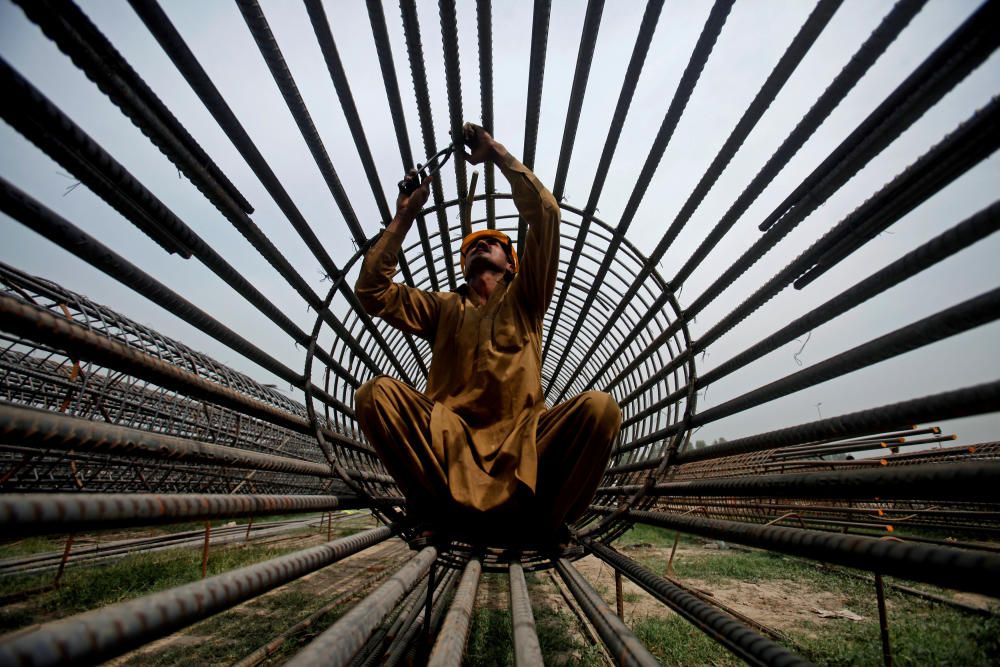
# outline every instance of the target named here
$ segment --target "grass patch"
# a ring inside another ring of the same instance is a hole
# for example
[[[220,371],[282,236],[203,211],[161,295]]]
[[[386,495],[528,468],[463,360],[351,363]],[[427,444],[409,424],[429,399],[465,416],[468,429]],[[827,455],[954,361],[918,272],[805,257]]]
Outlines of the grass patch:
[[[674,615],[667,617],[646,617],[636,621],[632,629],[637,637],[662,664],[680,666],[705,665],[735,666],[745,664],[692,625],[678,616]]]
[[[549,665],[571,665],[583,667],[597,667],[604,664],[599,648],[583,644],[572,630],[575,619],[567,612],[536,606],[534,610],[537,634],[544,664]],[[473,614],[469,637],[462,665],[470,667],[512,667],[514,663],[512,626],[510,612],[505,609],[477,608]]]
[[[24,602],[0,608],[0,632],[10,631],[28,624],[67,616],[101,606],[116,603],[201,579],[201,550],[180,548],[158,552],[133,554],[106,565],[69,567],[65,572],[60,588],[33,596]],[[238,545],[212,548],[207,566],[209,576],[276,557],[301,548],[292,544],[270,546]],[[5,596],[51,584],[54,576],[52,572],[15,576],[0,578],[0,595]]]
[[[614,542],[615,546],[621,548],[643,544],[647,544],[656,547],[672,547],[675,539],[676,531],[655,526],[637,523]],[[705,540],[688,534],[680,533],[680,544],[700,544]]]

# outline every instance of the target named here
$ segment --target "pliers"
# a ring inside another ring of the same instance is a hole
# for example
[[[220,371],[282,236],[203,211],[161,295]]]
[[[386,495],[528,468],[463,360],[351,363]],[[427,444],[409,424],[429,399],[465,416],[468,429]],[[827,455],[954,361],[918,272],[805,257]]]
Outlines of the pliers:
[[[428,158],[426,164],[417,164],[414,170],[411,170],[403,180],[399,181],[398,186],[400,193],[408,195],[412,193],[419,188],[423,180],[437,173],[445,164],[454,152],[454,144],[449,145]],[[443,158],[439,162],[435,163],[439,158]]]

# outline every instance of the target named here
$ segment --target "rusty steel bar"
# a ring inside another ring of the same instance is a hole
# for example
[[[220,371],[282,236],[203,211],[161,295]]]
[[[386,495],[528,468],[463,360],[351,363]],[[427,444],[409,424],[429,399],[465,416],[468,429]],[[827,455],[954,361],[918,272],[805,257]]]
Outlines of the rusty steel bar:
[[[492,17],[491,0],[477,0],[476,5],[479,67],[481,121],[483,127],[491,136],[494,132],[493,89],[493,68]],[[491,161],[484,164],[484,191],[487,195],[486,204],[487,211],[486,220],[488,229],[496,229],[495,200],[489,196],[495,194],[495,167]]]
[[[379,0],[367,0],[366,4],[385,89],[402,164],[403,174],[416,165],[409,142],[409,137],[399,84],[395,69],[385,16],[382,4]],[[431,291],[439,291],[438,277],[434,267],[434,260],[424,215],[420,214],[415,218]]]
[[[162,637],[383,541],[394,535],[393,527],[381,527],[336,540],[332,542],[126,602],[111,605],[32,628],[0,644],[0,664],[24,667],[41,667],[100,662],[122,654],[133,648]]]
[[[650,145],[650,149],[612,237],[612,241],[601,262],[596,282],[588,286],[587,294],[583,305],[579,308],[571,325],[569,338],[552,373],[553,381],[549,386],[550,392],[563,366],[580,330],[579,323],[585,321],[593,305],[597,293],[626,233],[631,225],[675,130],[678,125],[729,15],[735,0],[715,0],[658,130]],[[566,382],[556,401],[560,400],[570,385]],[[557,316],[553,315],[551,329],[555,327]],[[572,279],[568,271],[566,278],[567,284]]]
[[[51,449],[114,455],[122,458],[133,457],[157,458],[172,461],[179,461],[327,478],[335,477],[328,464],[240,449],[91,420],[82,419],[48,411],[11,405],[0,405],[0,439],[5,442],[13,442],[42,450]]]
[[[0,295],[0,327],[9,332],[68,351],[71,355],[89,360],[128,374],[136,374],[165,388],[178,391],[186,395],[215,403],[301,433],[311,434],[313,430],[308,421],[196,375],[184,369],[120,342],[100,335],[80,324],[55,315],[49,311],[6,295]],[[324,435],[342,445],[366,451],[370,448],[345,435],[324,428]]]
[[[304,378],[196,306],[102,243],[4,179],[0,177],[0,209],[44,237],[69,249],[74,254],[178,317],[296,387],[303,388]],[[352,410],[342,402],[324,392],[316,390],[318,399],[345,414],[351,414]],[[323,362],[345,380],[354,378],[342,367],[327,356]]]
[[[407,52],[416,99],[425,156],[434,155],[440,148],[437,144],[432,117],[430,100],[416,5],[414,0],[400,0],[404,34],[407,46]],[[439,238],[449,288],[454,291],[457,287],[456,274],[452,254],[451,238],[447,219],[442,205],[445,200],[441,179],[432,179],[431,190],[434,204],[437,205],[436,214]]]
[[[813,664],[747,627],[728,614],[718,610],[664,578],[658,576],[638,563],[608,546],[585,538],[582,544],[599,558],[610,565],[620,577],[622,573],[651,595],[741,659],[752,665],[767,665],[789,667],[793,665],[805,666]]]
[[[848,437],[896,429],[908,424],[957,418],[1000,411],[1000,380],[900,402],[733,440],[699,450],[689,449],[677,455],[676,463],[685,463],[794,445],[833,436]]]
[[[521,161],[529,169],[534,169],[544,78],[551,7],[551,0],[534,0],[528,70],[528,85],[524,127],[525,131]],[[517,228],[517,252],[523,256],[525,242],[527,234],[527,222],[519,216]]]
[[[834,471],[794,474],[780,474],[657,483],[647,492],[654,496],[701,496],[814,499],[872,499],[891,500],[914,499],[977,503],[1000,502],[1000,462],[978,461],[961,463],[940,463],[859,470]],[[597,492],[624,496],[637,491],[638,485],[601,487]]]
[[[361,507],[354,499],[333,496],[298,495],[286,496],[258,495],[175,494],[41,494],[0,494],[0,529],[7,535],[34,535],[86,531],[223,518],[237,518],[265,514],[305,513]]]
[[[427,573],[436,560],[438,552],[435,547],[426,547],[416,555],[391,578],[310,643],[287,663],[291,667],[303,667],[316,665],[341,666],[347,665],[405,594],[417,584],[421,577]]]
[[[511,561],[508,566],[509,570],[509,583],[511,616],[513,629],[513,639],[515,663],[516,667],[531,667],[543,665],[543,661],[528,590],[521,563],[517,561]]]
[[[659,512],[629,510],[622,514],[626,519],[745,545],[865,570],[875,569],[887,575],[1000,598],[1000,554],[934,545],[884,541],[876,538],[773,525],[764,525]],[[594,506],[594,510],[603,514],[612,514],[613,508]]]
[[[461,665],[470,627],[471,619],[483,564],[479,558],[471,558],[465,568],[453,601],[428,661],[429,667],[446,667],[450,665]]]
[[[627,627],[622,620],[615,615],[599,595],[568,560],[561,558],[554,562],[557,571],[590,621],[597,631],[608,651],[618,665],[655,667],[659,662]]]

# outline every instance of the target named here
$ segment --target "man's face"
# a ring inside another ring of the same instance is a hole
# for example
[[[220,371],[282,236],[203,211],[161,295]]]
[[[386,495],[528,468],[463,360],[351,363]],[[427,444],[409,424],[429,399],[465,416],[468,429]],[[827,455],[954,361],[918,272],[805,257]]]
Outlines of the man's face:
[[[513,271],[513,266],[506,254],[504,245],[499,239],[491,237],[481,237],[468,250],[465,256],[467,278],[487,270],[498,271]]]

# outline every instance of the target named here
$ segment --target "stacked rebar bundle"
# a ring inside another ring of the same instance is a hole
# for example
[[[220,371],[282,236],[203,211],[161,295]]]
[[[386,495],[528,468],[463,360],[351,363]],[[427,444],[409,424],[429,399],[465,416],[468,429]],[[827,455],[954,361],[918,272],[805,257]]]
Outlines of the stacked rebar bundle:
[[[695,323],[760,261],[992,55],[1000,43],[1000,2],[986,1],[939,44],[759,223],[760,237],[721,266],[701,293],[681,292],[758,198],[921,11],[924,0],[898,1],[668,280],[660,263],[838,11],[841,0],[819,0],[651,252],[626,238],[718,40],[725,37],[734,0],[716,0],[703,25],[619,217],[609,222],[596,216],[665,3],[648,0],[627,66],[610,93],[616,104],[584,206],[565,201],[568,176],[605,6],[603,0],[588,1],[554,178],[547,179],[563,211],[559,288],[544,323],[543,386],[550,404],[593,388],[613,393],[625,422],[591,511],[570,528],[576,545],[565,553],[446,541],[414,550],[398,570],[291,659],[293,664],[395,664],[407,659],[459,665],[482,571],[509,575],[516,664],[541,664],[525,570],[553,568],[611,656],[623,664],[655,664],[655,659],[571,562],[591,553],[751,664],[808,664],[752,624],[618,553],[610,543],[636,522],[856,569],[1000,598],[1000,466],[1000,443],[949,446],[935,423],[1000,411],[1000,379],[901,401],[899,395],[855,412],[770,429],[699,448],[691,441],[696,430],[1000,319],[1000,289],[957,295],[958,302],[867,341],[860,332],[845,351],[705,408],[697,403],[709,387],[989,237],[1000,228],[1000,204],[995,202],[851,284],[701,374],[696,366],[713,346],[787,287],[803,290],[986,158],[1000,145],[1000,103],[994,97],[737,303],[697,333]],[[341,155],[326,146],[264,11],[255,0],[237,0],[238,8],[356,247],[352,257],[339,266],[175,25],[155,0],[128,2],[330,281],[322,294],[252,217],[255,209],[180,120],[89,17],[70,1],[13,0],[250,245],[316,320],[311,329],[298,324],[227,257],[162,200],[15,67],[0,58],[3,120],[144,234],[162,251],[201,264],[301,350],[302,369],[289,367],[242,329],[201,309],[156,276],[2,177],[0,210],[291,387],[300,402],[89,298],[8,265],[0,265],[0,520],[5,536],[46,535],[197,520],[370,508],[386,525],[203,580],[47,623],[0,639],[0,665],[95,663],[124,653],[393,538],[414,536],[403,496],[360,432],[353,413],[353,391],[373,376],[387,374],[421,387],[431,362],[428,343],[371,318],[361,307],[349,280],[374,236],[355,210],[360,198],[373,197],[382,225],[392,217],[384,187],[399,168],[378,166],[351,89],[380,77],[344,67],[322,1],[305,0],[305,8],[371,192],[348,192],[335,169]],[[481,194],[469,187],[465,164],[458,158],[433,183],[431,202],[417,220],[417,237],[399,253],[401,279],[411,286],[442,291],[457,287],[455,241],[476,226],[503,229],[522,245],[526,231],[488,166]],[[435,135],[421,25],[415,0],[400,0],[401,27],[424,155],[460,138],[464,118],[461,70],[478,60],[482,126],[494,131],[492,6],[488,0],[475,3],[478,57],[460,53],[456,2],[440,0],[438,14],[445,72],[448,136]],[[385,9],[378,0],[367,1],[368,20],[403,169],[416,163]],[[552,7],[548,0],[534,0],[522,161],[534,168]],[[454,171],[456,197],[447,199],[441,181]],[[268,655],[270,643],[243,661],[254,665]]]

